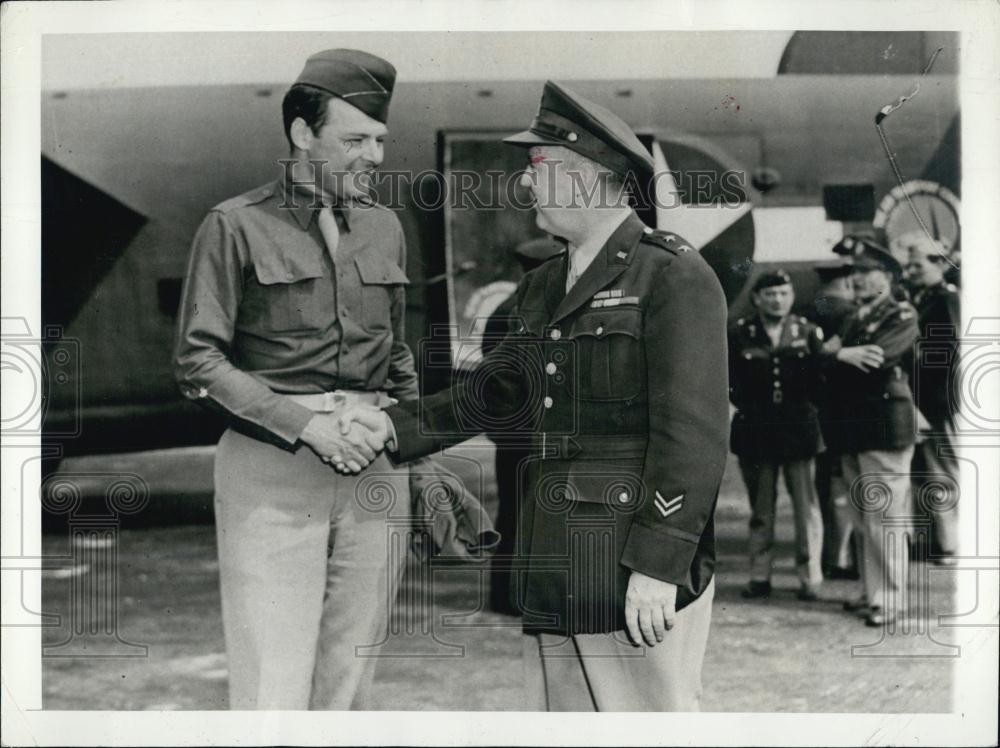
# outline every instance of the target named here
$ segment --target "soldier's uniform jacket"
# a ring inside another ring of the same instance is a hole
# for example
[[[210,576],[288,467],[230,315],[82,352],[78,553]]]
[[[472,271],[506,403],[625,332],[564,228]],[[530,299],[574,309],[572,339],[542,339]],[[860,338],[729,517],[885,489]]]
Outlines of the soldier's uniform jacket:
[[[531,456],[523,463],[527,489],[521,506],[518,545],[520,569],[513,593],[527,632],[594,633],[624,629],[624,597],[631,569],[679,585],[677,607],[681,609],[706,590],[714,569],[713,513],[726,459],[727,424],[726,305],[718,280],[703,258],[676,235],[648,230],[633,212],[616,230],[567,295],[565,288],[568,262],[565,253],[524,276],[516,292],[516,324],[465,384],[414,403],[403,403],[388,410],[396,429],[400,459],[410,460],[485,430],[522,434],[531,446]]]
[[[778,346],[773,345],[758,315],[739,319],[729,334],[730,399],[737,409],[732,425],[730,446],[735,455],[754,460],[790,460],[811,458],[823,448],[815,403],[819,387],[820,361],[823,334],[819,327],[796,315],[787,315],[783,322]]]
[[[872,308],[861,307],[846,319],[839,333],[843,347],[873,344],[883,348],[885,359],[882,368],[867,372],[831,358],[826,369],[832,404],[829,425],[829,437],[836,452],[852,454],[875,450],[900,450],[915,442],[915,418],[913,397],[910,385],[914,346],[918,333],[915,309],[906,302],[887,297]]]
[[[917,364],[919,368],[914,389],[918,408],[934,424],[942,423],[954,414],[949,392],[954,374],[954,363],[957,357],[955,348],[960,325],[960,297],[958,289],[950,283],[942,282],[916,292],[913,297],[913,304],[917,311],[921,354]]]
[[[403,338],[405,302],[405,242],[398,218],[390,210],[368,201],[354,201],[337,206],[340,241],[334,262],[319,229],[311,196],[293,193],[281,179],[216,205],[205,218],[194,239],[180,307],[174,365],[182,393],[197,402],[219,406],[232,417],[234,427],[288,449],[297,448],[299,435],[315,413],[283,395],[320,393],[340,389],[385,390],[398,399],[417,398],[417,379],[412,355]]]

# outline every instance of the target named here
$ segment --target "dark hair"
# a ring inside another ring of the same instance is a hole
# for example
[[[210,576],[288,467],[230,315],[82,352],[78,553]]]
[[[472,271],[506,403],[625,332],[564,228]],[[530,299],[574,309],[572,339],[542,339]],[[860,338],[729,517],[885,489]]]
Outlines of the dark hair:
[[[294,148],[290,133],[291,125],[296,118],[301,117],[316,135],[326,122],[327,112],[327,103],[334,95],[322,89],[303,84],[294,84],[285,95],[282,104],[284,131],[290,146]]]

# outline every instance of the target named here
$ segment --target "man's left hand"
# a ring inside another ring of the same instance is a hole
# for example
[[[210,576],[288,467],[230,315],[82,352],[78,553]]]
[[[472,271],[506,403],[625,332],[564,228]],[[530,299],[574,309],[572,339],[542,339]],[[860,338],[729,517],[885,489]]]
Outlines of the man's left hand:
[[[632,571],[629,579],[625,602],[626,625],[631,638],[636,645],[646,644],[652,647],[663,640],[667,631],[673,628],[675,622],[677,585],[653,578],[636,571]]]

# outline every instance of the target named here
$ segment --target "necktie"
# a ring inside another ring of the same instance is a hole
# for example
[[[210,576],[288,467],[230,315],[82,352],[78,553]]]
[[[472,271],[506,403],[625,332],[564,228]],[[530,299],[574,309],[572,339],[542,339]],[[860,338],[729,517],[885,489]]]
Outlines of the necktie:
[[[336,254],[339,243],[339,230],[337,224],[336,218],[331,207],[324,207],[318,214],[318,225],[330,255],[331,259],[336,259]]]
[[[579,273],[576,260],[576,252],[570,254],[568,259],[569,265],[566,283],[566,291],[568,294],[579,278]]]

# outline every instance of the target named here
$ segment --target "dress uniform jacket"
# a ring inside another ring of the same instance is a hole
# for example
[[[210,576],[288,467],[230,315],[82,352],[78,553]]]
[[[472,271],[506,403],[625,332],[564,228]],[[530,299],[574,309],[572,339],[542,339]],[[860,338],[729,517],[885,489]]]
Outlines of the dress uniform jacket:
[[[831,389],[830,436],[836,451],[845,455],[875,450],[902,450],[915,442],[915,418],[913,397],[910,385],[914,346],[918,333],[915,310],[907,303],[888,296],[873,307],[861,307],[845,320],[840,332],[842,346],[848,347],[872,344],[880,346],[884,353],[884,362],[881,368],[864,372],[856,367],[832,359],[827,369],[828,385]]]
[[[915,392],[917,405],[922,413],[933,423],[941,423],[951,418],[953,409],[950,398],[950,388],[954,373],[952,363],[956,357],[955,350],[948,350],[947,363],[938,363],[943,357],[938,355],[955,346],[960,327],[960,296],[957,288],[950,283],[942,282],[916,292],[913,297],[913,304],[916,309],[922,348],[928,352],[933,350],[934,354],[922,356]]]
[[[564,253],[524,276],[516,292],[516,324],[502,343],[490,353],[467,383],[415,403],[402,403],[387,410],[396,429],[399,458],[408,461],[484,430],[523,434],[532,448],[519,524],[519,572],[514,597],[527,633],[603,633],[624,628],[624,598],[631,569],[677,585],[679,610],[703,594],[712,578],[715,563],[713,513],[726,459],[727,420],[726,303],[719,282],[703,258],[676,235],[646,229],[634,212],[618,227],[567,294],[567,257]]]
[[[739,319],[730,334],[730,399],[737,409],[732,425],[730,447],[737,456],[753,460],[798,460],[812,457],[823,448],[816,408],[822,339],[822,330],[802,317],[788,314],[783,322],[778,346],[773,346],[759,315]]]

